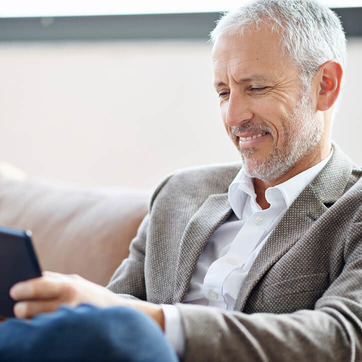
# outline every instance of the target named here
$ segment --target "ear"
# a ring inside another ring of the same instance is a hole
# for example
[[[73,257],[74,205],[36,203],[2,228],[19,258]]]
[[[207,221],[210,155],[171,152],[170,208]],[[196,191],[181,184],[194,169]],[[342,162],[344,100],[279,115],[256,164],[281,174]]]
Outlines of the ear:
[[[318,79],[319,83],[318,87],[319,89],[317,104],[317,109],[320,111],[326,111],[332,107],[336,101],[338,97],[340,91],[341,83],[343,72],[342,68],[340,64],[334,61],[328,61],[322,65],[319,70],[319,75]]]

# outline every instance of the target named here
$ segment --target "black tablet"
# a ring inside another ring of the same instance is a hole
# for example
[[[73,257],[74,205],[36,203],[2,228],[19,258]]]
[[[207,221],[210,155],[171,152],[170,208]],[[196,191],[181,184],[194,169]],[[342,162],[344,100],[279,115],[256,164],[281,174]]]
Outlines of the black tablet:
[[[0,317],[3,318],[14,317],[13,310],[15,302],[10,296],[9,293],[10,288],[17,282],[41,276],[41,271],[31,240],[31,233],[28,231],[18,230],[0,226]]]

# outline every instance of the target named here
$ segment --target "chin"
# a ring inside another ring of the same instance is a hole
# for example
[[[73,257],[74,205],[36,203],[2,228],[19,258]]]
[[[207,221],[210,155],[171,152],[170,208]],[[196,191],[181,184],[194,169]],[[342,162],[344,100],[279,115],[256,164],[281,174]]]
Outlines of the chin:
[[[293,162],[287,162],[291,159],[284,159],[276,152],[268,157],[261,159],[251,158],[245,157],[244,152],[242,154],[243,168],[246,175],[252,178],[256,178],[266,182],[274,181],[279,179],[294,167]]]

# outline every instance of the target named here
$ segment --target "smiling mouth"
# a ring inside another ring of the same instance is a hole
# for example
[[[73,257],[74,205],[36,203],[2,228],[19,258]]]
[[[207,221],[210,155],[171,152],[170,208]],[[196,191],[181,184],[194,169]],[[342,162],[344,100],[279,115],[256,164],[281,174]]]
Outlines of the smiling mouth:
[[[260,133],[252,136],[244,137],[239,137],[239,139],[241,142],[245,142],[259,138],[266,135],[268,133],[266,132],[262,132],[264,133]]]

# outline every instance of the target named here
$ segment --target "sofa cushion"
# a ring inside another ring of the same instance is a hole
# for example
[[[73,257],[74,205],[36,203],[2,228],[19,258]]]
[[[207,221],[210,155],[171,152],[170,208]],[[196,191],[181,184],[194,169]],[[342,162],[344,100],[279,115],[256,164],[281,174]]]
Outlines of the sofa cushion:
[[[128,254],[129,243],[134,236],[140,223],[147,211],[147,206],[150,195],[148,191],[111,188],[84,188],[52,181],[28,179],[24,177],[2,177],[0,181],[0,225],[32,230],[34,246],[43,270],[50,270],[65,273],[76,273],[92,281],[102,285],[106,284],[114,271]]]

